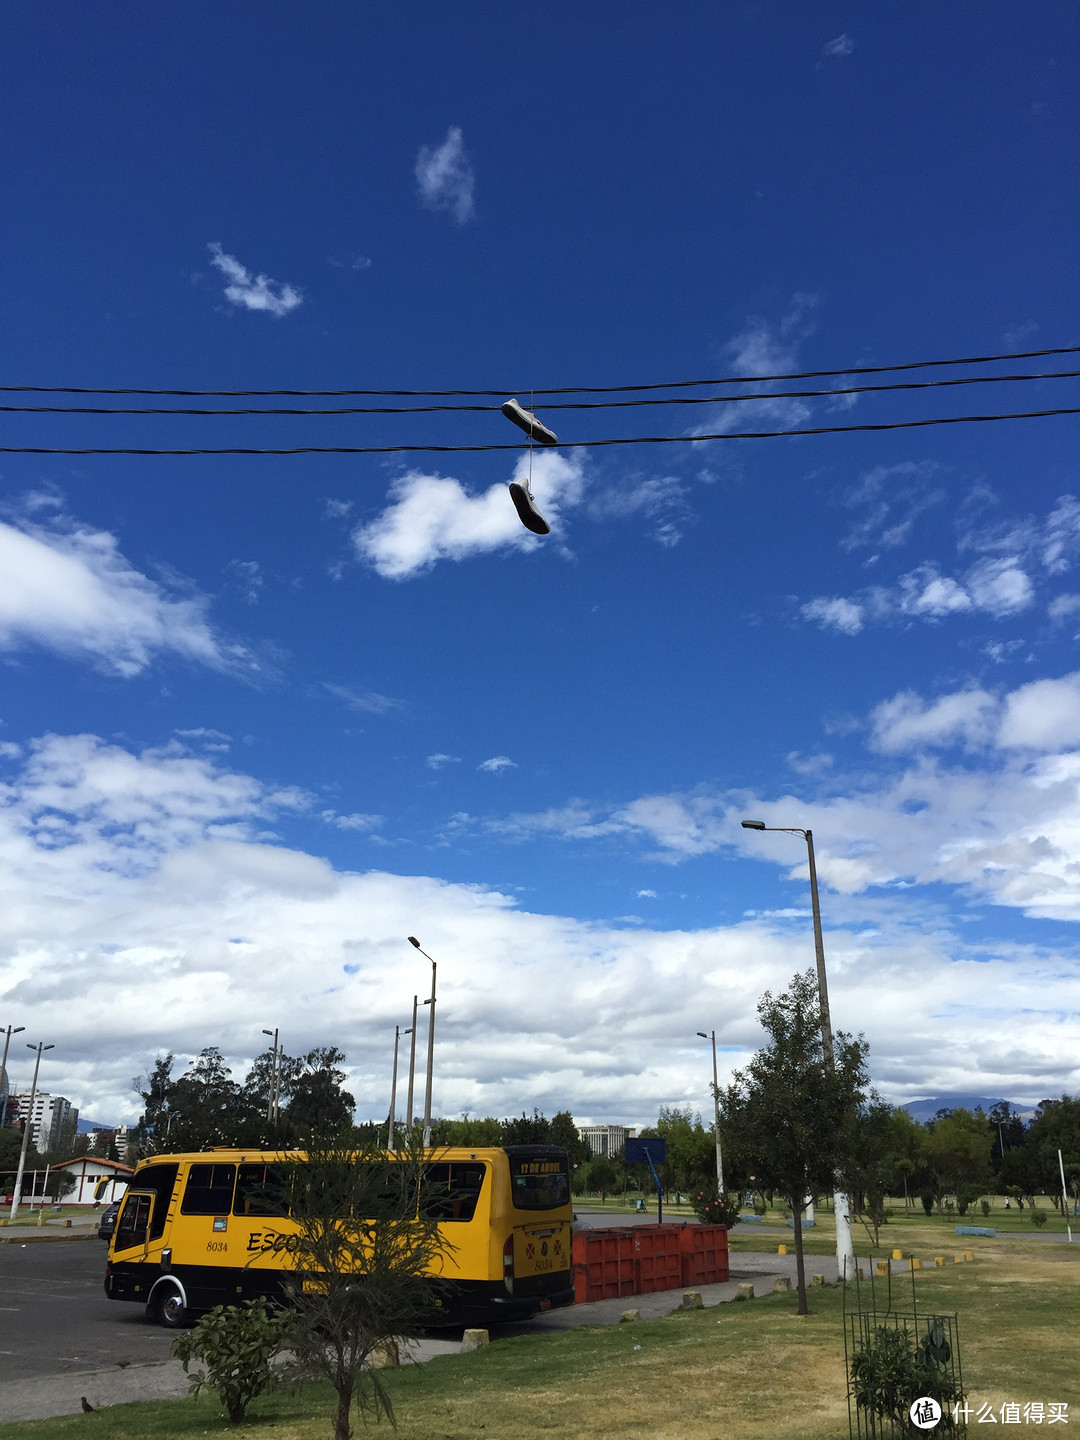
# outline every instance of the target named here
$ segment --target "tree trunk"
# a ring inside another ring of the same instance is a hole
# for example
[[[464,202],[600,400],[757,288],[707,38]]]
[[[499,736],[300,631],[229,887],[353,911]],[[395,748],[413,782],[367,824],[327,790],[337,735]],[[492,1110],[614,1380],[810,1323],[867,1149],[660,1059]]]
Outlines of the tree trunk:
[[[338,1403],[335,1422],[334,1440],[352,1440],[352,1431],[350,1423],[350,1417],[352,1398],[352,1385],[348,1383],[347,1387],[338,1387]]]
[[[802,1212],[799,1206],[799,1199],[795,1197],[789,1197],[789,1202],[792,1206],[796,1255],[798,1301],[797,1314],[806,1316],[809,1312],[806,1291],[803,1246]]]

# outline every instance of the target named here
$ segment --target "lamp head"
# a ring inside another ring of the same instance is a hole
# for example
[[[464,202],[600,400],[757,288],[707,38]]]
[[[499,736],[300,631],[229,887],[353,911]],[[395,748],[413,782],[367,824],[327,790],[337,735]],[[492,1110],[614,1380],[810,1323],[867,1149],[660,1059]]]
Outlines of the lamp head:
[[[742,828],[750,829],[758,831],[763,831],[767,828],[764,822],[759,820],[743,820],[741,823]]]
[[[706,1032],[695,1032],[702,1038],[709,1038]]]
[[[407,939],[415,948],[420,949],[420,944],[417,938],[413,936],[408,936]]]
[[[263,1029],[262,1032],[265,1035],[272,1035],[275,1033],[268,1029]]]

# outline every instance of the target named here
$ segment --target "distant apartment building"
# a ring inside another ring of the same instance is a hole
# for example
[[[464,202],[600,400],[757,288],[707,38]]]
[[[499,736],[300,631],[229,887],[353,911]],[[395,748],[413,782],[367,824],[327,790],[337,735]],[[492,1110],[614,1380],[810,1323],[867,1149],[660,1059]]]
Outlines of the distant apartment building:
[[[35,1094],[32,1111],[30,1109],[30,1092],[24,1092],[14,1097],[18,1119],[29,1122],[31,1144],[42,1154],[72,1150],[79,1112],[67,1098],[39,1091]]]
[[[589,1145],[594,1157],[602,1156],[609,1159],[617,1157],[624,1150],[627,1139],[633,1137],[635,1129],[616,1125],[592,1125],[579,1127],[578,1132],[582,1141]]]
[[[97,1127],[86,1132],[87,1154],[107,1156],[114,1145],[117,1158],[122,1162],[125,1158],[127,1150],[133,1139],[130,1126],[125,1125],[114,1127]]]

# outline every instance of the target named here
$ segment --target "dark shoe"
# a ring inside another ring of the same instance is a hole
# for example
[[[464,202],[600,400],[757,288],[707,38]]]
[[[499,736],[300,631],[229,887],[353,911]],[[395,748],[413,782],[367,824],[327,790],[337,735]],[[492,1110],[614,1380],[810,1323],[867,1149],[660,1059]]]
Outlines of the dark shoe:
[[[532,438],[541,444],[554,445],[558,443],[555,433],[539,421],[533,412],[524,409],[516,399],[510,399],[501,406],[502,413]]]
[[[510,494],[522,524],[533,533],[540,535],[550,534],[550,527],[536,508],[534,499],[527,485],[521,482],[512,482],[509,486]]]

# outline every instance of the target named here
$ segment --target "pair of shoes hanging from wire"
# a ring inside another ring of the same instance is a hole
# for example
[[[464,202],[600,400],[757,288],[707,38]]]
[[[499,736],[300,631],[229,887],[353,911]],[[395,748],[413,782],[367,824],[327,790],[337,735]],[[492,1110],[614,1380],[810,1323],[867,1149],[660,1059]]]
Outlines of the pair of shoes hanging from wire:
[[[537,508],[531,489],[531,442],[529,477],[522,481],[511,482],[509,486],[510,495],[522,524],[533,533],[543,535],[550,534],[550,527]],[[501,405],[502,413],[526,433],[530,439],[545,445],[557,445],[557,435],[536,418],[534,413],[523,408],[516,399],[510,399]]]

